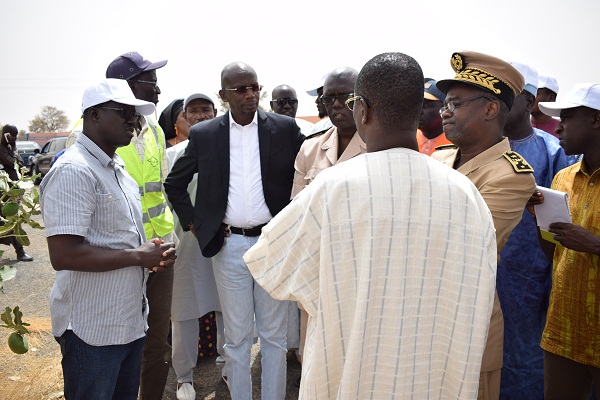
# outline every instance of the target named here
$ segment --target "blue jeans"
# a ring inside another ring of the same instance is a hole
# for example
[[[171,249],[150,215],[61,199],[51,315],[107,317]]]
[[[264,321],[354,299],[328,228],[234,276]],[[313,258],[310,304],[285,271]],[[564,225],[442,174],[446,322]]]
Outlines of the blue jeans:
[[[254,320],[260,338],[261,360],[262,369],[261,378],[261,395],[263,399],[276,400],[284,400],[286,391],[286,343],[288,302],[275,300],[255,282],[242,258],[243,254],[257,241],[258,237],[246,237],[234,234],[226,239],[226,243],[218,254],[213,257],[213,269],[223,314],[224,324],[226,371],[230,393],[233,400],[250,400],[252,396],[251,371],[250,360],[254,334]]]
[[[66,330],[61,337],[56,338],[60,345],[62,356],[62,365],[64,380],[64,391],[66,400],[137,400],[139,386],[142,351],[145,340],[145,336],[130,343],[121,345],[97,346],[88,345],[70,330]]]

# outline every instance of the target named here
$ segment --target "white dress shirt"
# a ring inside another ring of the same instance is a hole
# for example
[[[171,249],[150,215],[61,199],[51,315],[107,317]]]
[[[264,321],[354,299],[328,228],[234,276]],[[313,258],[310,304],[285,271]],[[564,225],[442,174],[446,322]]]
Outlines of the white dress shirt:
[[[258,130],[257,113],[250,124],[243,126],[235,122],[230,112],[229,118],[230,122],[230,170],[228,200],[224,223],[233,226],[243,228],[251,228],[265,223],[271,220],[272,216],[265,201],[262,182]]]

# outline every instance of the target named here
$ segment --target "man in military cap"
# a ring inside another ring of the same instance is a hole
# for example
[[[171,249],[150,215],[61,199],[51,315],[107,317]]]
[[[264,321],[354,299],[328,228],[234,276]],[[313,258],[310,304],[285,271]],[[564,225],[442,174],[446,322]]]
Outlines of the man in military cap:
[[[477,187],[492,213],[495,227],[498,253],[502,250],[512,230],[520,221],[524,207],[535,190],[535,181],[532,174],[533,170],[519,154],[511,150],[508,139],[503,137],[503,129],[516,95],[524,89],[524,77],[508,63],[492,56],[469,51],[452,54],[451,65],[456,74],[454,78],[440,81],[435,85],[447,95],[440,112],[446,137],[454,144],[444,146],[432,156],[466,175]],[[478,399],[498,399],[503,358],[503,318],[498,299],[496,294],[492,313],[487,343],[482,362]]]

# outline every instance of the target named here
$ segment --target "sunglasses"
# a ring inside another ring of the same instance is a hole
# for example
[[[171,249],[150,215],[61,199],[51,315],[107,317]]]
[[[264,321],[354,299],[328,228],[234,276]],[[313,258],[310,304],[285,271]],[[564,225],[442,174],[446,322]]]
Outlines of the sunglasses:
[[[255,85],[247,86],[242,86],[235,88],[225,88],[222,90],[229,91],[234,91],[239,94],[243,94],[247,92],[249,90],[256,93],[261,91],[263,87],[264,86],[262,86],[258,84],[253,84]]]
[[[353,93],[349,93],[347,94],[343,94],[335,96],[324,96],[326,95],[321,96],[321,102],[325,105],[334,105],[336,98],[341,104],[345,104],[345,101],[349,98],[350,98],[355,94]]]
[[[125,121],[129,121],[133,118],[137,119],[140,115],[135,109],[131,110],[131,109],[116,108],[110,107],[98,107],[98,108],[110,110],[117,111]]]
[[[278,106],[283,107],[287,104],[288,104],[291,106],[298,104],[298,99],[294,98],[279,98],[281,99],[273,100]]]
[[[158,87],[157,82],[157,81],[139,80],[135,80],[135,82],[142,83],[150,85],[155,89]]]

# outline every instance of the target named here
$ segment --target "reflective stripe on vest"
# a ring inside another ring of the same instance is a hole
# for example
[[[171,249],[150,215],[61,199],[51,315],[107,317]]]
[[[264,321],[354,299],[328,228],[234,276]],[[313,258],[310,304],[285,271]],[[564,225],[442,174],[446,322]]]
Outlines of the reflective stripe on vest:
[[[144,186],[140,186],[139,188],[139,192],[141,197],[146,193],[153,192],[161,192],[162,190],[162,186],[163,186],[161,182],[146,182]]]
[[[147,223],[151,222],[151,219],[154,218],[158,217],[159,215],[164,214],[166,209],[168,208],[166,203],[164,203],[148,209],[148,211],[143,213],[143,223]]]
[[[142,206],[144,229],[148,240],[154,235],[162,237],[172,232],[174,228],[173,217],[162,191],[161,160],[164,155],[164,135],[161,129],[150,118],[145,117],[149,127],[143,135],[144,145],[144,160],[143,163],[135,146],[131,143],[127,146],[117,149],[117,154],[124,160],[126,171],[132,176],[139,186]]]

